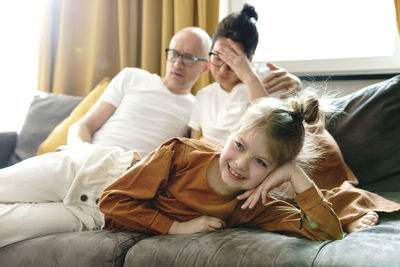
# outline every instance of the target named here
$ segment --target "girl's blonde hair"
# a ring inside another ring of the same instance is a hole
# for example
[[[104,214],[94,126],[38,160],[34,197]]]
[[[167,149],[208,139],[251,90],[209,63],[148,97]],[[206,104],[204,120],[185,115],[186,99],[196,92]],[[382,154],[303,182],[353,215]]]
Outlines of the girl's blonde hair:
[[[264,97],[257,100],[251,105],[233,129],[232,134],[235,135],[257,128],[261,130],[265,133],[268,142],[266,148],[276,168],[287,162],[294,160],[304,169],[309,169],[312,162],[320,156],[317,145],[314,141],[313,132],[309,130],[313,127],[324,127],[324,113],[320,108],[320,103],[313,90],[309,89],[303,91],[289,99],[283,100],[270,97]],[[269,193],[278,198],[287,200],[293,198],[294,193],[290,183],[285,183]]]

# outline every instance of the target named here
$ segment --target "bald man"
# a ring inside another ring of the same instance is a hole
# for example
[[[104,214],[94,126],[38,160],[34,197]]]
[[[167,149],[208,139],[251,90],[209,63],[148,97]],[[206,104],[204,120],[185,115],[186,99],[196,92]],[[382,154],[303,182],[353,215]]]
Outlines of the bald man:
[[[166,51],[167,60],[165,78],[137,68],[125,68],[115,77],[97,102],[82,119],[71,128],[68,138],[68,145],[60,151],[30,158],[7,168],[0,169],[0,234],[0,247],[25,239],[57,233],[101,229],[104,225],[103,215],[97,208],[98,199],[103,189],[123,174],[137,159],[135,155],[136,151],[143,157],[171,137],[183,136],[189,132],[187,124],[194,101],[191,89],[201,74],[206,73],[209,67],[207,58],[211,43],[209,35],[199,28],[191,27],[179,31],[172,39]]]
[[[99,100],[83,118],[71,127],[68,137],[68,144],[73,144],[81,142],[85,142],[107,146],[115,146],[127,150],[135,150],[143,157],[171,137],[187,135],[189,130],[187,126],[194,101],[194,97],[191,93],[191,89],[200,76],[209,70],[208,55],[211,45],[211,39],[205,31],[196,27],[189,27],[183,29],[174,35],[170,42],[169,47],[165,51],[167,59],[165,78],[138,68],[125,68],[114,78]]]

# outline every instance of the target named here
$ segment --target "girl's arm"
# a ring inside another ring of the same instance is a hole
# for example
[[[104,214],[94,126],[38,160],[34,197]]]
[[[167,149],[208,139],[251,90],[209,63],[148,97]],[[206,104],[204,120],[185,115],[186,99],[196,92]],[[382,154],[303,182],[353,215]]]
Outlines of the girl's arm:
[[[128,170],[124,175],[109,186],[103,192],[99,204],[99,208],[105,215],[106,228],[111,229],[122,229],[151,234],[184,234],[208,231],[222,228],[226,225],[221,219],[214,217],[204,215],[185,222],[179,222],[159,211],[154,207],[157,197],[158,192],[167,186],[170,174],[170,172],[176,172],[178,168],[174,162],[175,157],[185,157],[180,149],[177,145],[177,139],[172,139]]]
[[[153,204],[154,198],[160,190],[166,187],[171,169],[175,168],[174,161],[176,139],[172,139],[150,154],[141,161],[132,167],[117,180],[106,188],[103,192],[100,199],[99,208],[105,215],[106,228],[111,229],[115,228],[154,234],[159,233],[166,234],[173,222],[173,219],[165,215],[154,208]]]
[[[254,219],[249,224],[249,226],[263,229],[267,231],[282,232],[299,234],[311,240],[319,241],[330,240],[335,240],[343,238],[343,231],[339,220],[332,208],[330,203],[326,201],[321,192],[314,185],[294,198],[299,208],[299,209],[286,202],[269,198],[264,205],[258,204],[254,210],[247,210],[243,211],[254,215]]]
[[[197,218],[184,222],[182,222],[174,221],[169,229],[168,234],[188,234],[193,233],[210,231],[220,229],[225,227],[226,225],[224,221],[219,218],[205,215],[204,215]]]
[[[242,194],[236,198],[240,200],[246,199],[245,203],[242,205],[242,209],[250,208],[250,209],[254,208],[258,201],[261,199],[262,203],[265,204],[269,191],[279,186],[284,182],[289,181],[297,195],[312,187],[313,183],[306,173],[293,161],[285,164],[279,167],[275,170],[258,186],[252,190],[249,190]]]
[[[330,203],[326,201],[322,194],[303,170],[293,161],[285,164],[273,171],[255,190],[242,206],[242,210],[248,207],[251,209],[255,207],[261,197],[262,205],[265,209],[266,216],[255,220],[256,225],[268,231],[283,231],[296,232],[312,240],[330,240],[341,239],[343,234],[342,228],[339,220],[332,208]],[[300,208],[300,211],[284,201],[272,201],[267,192],[287,181],[289,181],[297,194],[294,199]],[[244,199],[242,194],[238,199]]]
[[[252,69],[249,61],[244,53],[240,47],[231,40],[229,38],[228,40],[230,47],[224,47],[219,51],[219,55],[224,62],[232,69],[241,81],[245,84],[248,89],[249,98],[251,102],[258,98],[263,97],[268,95],[265,90],[261,81],[256,73]]]

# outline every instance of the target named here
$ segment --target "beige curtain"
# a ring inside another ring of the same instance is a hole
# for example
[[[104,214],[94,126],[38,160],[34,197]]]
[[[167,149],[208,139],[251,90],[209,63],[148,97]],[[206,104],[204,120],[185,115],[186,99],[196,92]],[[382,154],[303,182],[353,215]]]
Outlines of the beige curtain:
[[[219,1],[213,0],[81,0],[47,0],[45,14],[41,34],[38,86],[39,90],[61,94],[79,95],[84,96],[105,76],[112,78],[124,67],[139,67],[162,76],[165,72],[165,61],[164,48],[168,47],[169,41],[174,33],[187,26],[199,26],[212,35],[218,23]],[[193,89],[194,93],[211,81],[211,76],[207,74],[200,78]]]
[[[394,0],[396,12],[397,24],[397,26],[399,33],[400,36],[400,0]]]

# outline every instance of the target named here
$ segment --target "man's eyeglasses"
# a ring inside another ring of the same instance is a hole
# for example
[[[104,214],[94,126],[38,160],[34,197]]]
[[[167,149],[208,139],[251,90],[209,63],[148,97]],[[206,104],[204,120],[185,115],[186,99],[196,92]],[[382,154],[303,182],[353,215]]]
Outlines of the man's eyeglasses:
[[[226,63],[219,57],[217,53],[211,52],[209,52],[209,60],[211,64],[217,67],[220,67]]]
[[[177,51],[172,49],[167,48],[165,49],[166,55],[166,59],[171,62],[174,63],[180,56],[181,58],[181,62],[182,62],[184,66],[191,67],[197,63],[197,61],[203,61],[207,62],[208,61],[207,59],[203,59],[195,56],[194,55],[185,53],[186,54],[182,54]]]

